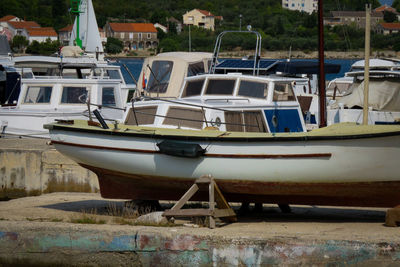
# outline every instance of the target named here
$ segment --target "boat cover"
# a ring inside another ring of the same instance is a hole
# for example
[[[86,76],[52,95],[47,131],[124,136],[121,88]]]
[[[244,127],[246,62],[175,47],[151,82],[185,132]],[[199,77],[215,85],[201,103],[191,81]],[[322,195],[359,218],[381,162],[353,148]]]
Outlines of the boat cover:
[[[382,111],[400,111],[400,84],[398,78],[394,78],[385,80],[379,79],[370,79],[369,86],[369,105],[373,110]],[[341,103],[344,107],[351,108],[363,107],[363,102],[364,80],[360,83],[357,82],[352,85],[352,93],[343,97],[339,100],[335,104],[330,107],[334,108],[338,108]]]

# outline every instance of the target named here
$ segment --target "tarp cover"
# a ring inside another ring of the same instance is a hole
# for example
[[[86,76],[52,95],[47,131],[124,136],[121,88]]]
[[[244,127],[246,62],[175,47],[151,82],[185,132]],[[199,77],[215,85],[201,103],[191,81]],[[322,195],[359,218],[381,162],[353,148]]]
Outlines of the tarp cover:
[[[369,83],[369,106],[373,108],[373,110],[384,111],[400,111],[400,80],[395,78],[391,79],[371,79]],[[364,80],[360,83],[354,83],[352,93],[341,98],[336,104],[332,105],[332,108],[337,108],[341,102],[347,108],[363,107],[364,87]]]

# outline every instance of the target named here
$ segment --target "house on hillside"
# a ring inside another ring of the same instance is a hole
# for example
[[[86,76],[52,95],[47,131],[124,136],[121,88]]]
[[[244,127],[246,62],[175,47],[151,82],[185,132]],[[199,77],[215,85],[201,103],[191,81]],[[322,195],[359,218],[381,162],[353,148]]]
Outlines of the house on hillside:
[[[182,32],[183,26],[182,22],[173,17],[169,17],[171,18],[167,18],[168,27],[168,31],[170,31],[169,27],[172,25],[176,25],[176,30],[177,34],[180,34]]]
[[[215,20],[218,19],[223,20],[222,16],[215,16],[210,12],[205,10],[197,9],[193,9],[193,10],[186,12],[183,16],[183,24],[186,25],[191,25],[206,29],[213,31],[215,30]]]
[[[120,40],[123,42],[125,50],[139,50],[156,48],[159,42],[157,38],[157,30],[152,23],[116,23],[108,22],[104,27],[105,33],[107,37],[112,37]]]
[[[400,32],[400,24],[399,22],[393,23],[387,23],[383,22],[379,24],[378,25],[376,28],[376,32],[382,34],[386,35],[391,34],[395,34]]]
[[[386,4],[384,5],[379,7],[375,9],[374,8],[374,12],[383,12],[381,13],[389,12],[393,13],[395,16],[396,14],[397,20],[400,20],[400,13],[394,8],[386,5]]]
[[[34,41],[40,42],[38,43],[44,42],[48,39],[50,39],[52,41],[57,41],[58,37],[58,36],[55,30],[51,27],[43,27],[39,28],[32,28],[28,29],[28,39],[29,43],[32,43]]]
[[[305,12],[310,14],[318,11],[318,0],[282,0],[282,6],[283,8],[295,11]]]
[[[365,28],[365,20],[366,15],[365,11],[331,11],[329,16],[324,18],[324,25],[334,26],[339,25],[353,25],[359,28]],[[371,29],[375,30],[377,26],[383,19],[383,12],[375,12],[375,11],[371,13]]]
[[[58,38],[60,42],[63,46],[68,46],[70,41],[73,28],[73,25],[68,25],[58,30]],[[106,35],[104,29],[100,28],[99,29],[100,39],[104,47],[105,43],[106,45],[107,40]]]

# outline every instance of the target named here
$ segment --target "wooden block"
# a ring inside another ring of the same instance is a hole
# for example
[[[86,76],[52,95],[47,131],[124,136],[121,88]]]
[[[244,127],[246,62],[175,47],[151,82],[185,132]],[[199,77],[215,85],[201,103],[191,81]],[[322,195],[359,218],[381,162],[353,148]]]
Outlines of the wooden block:
[[[391,227],[397,227],[400,222],[400,206],[396,206],[395,208],[389,209],[387,210],[386,215],[385,225]]]

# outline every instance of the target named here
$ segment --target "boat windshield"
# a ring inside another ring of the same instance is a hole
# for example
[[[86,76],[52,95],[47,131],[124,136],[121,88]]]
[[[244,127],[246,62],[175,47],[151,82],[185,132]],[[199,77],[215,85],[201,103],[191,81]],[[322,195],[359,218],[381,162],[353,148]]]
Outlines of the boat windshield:
[[[36,86],[29,86],[27,90],[24,100],[24,104],[33,104],[46,103],[50,103],[51,95],[52,91],[52,87]]]
[[[107,73],[110,79],[114,79],[121,80],[121,77],[118,70],[107,70]]]
[[[87,90],[86,87],[63,87],[63,90],[61,99],[61,103],[64,104],[84,104],[84,101],[86,101],[87,94]]]
[[[274,88],[273,101],[296,101],[296,100],[292,86],[290,82],[278,82],[274,84]]]
[[[239,96],[243,96],[256,98],[260,98],[264,99],[267,98],[268,94],[268,83],[266,82],[259,82],[242,80],[240,82],[238,94]]]
[[[204,79],[200,79],[202,80],[195,80],[186,82],[186,84],[183,92],[182,97],[186,97],[200,95],[203,87],[204,81]]]
[[[209,79],[205,94],[210,95],[233,95],[233,92],[235,84],[236,79]]]
[[[161,93],[165,93],[168,87],[172,70],[173,68],[173,62],[171,61],[153,61],[151,68],[152,71],[149,78],[149,82],[147,88],[149,92],[157,93],[157,92]]]

